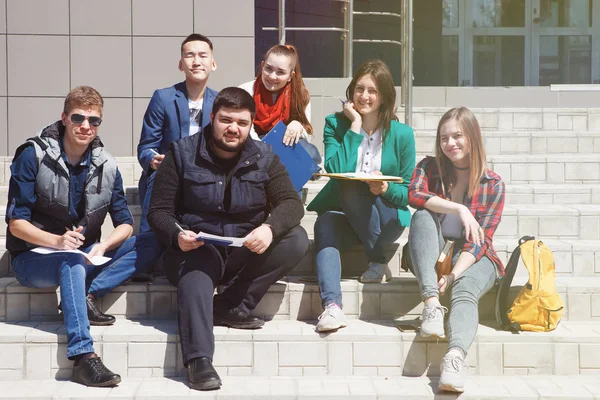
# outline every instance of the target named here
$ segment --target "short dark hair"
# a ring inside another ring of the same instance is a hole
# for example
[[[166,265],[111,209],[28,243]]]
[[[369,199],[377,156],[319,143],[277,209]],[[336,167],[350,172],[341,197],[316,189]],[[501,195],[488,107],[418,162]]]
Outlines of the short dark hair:
[[[249,110],[253,119],[255,112],[255,103],[253,97],[243,89],[236,87],[228,87],[221,90],[216,97],[213,104],[212,113],[215,116],[219,110],[224,107],[239,110]]]
[[[185,44],[192,41],[199,41],[206,42],[209,46],[210,50],[213,51],[213,44],[209,38],[201,34],[195,33],[191,34],[185,38],[181,45],[181,53],[183,53],[183,49]]]
[[[72,109],[84,107],[89,108],[94,108],[102,115],[104,102],[102,97],[98,91],[89,86],[78,86],[71,90],[65,98],[64,103],[63,112],[68,115]]]

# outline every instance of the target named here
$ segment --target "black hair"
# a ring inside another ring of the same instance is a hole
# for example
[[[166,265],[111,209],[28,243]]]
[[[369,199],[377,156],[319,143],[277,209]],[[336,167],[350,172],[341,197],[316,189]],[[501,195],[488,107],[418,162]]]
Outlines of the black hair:
[[[255,112],[255,103],[253,97],[243,89],[236,87],[228,87],[221,90],[216,97],[214,101],[212,111],[213,115],[216,115],[219,110],[224,107],[239,110],[250,110],[253,119]]]
[[[195,33],[191,34],[185,38],[181,45],[181,53],[183,53],[183,49],[185,44],[192,41],[199,41],[206,42],[209,46],[210,50],[213,51],[213,45],[210,39],[207,37],[201,34]]]

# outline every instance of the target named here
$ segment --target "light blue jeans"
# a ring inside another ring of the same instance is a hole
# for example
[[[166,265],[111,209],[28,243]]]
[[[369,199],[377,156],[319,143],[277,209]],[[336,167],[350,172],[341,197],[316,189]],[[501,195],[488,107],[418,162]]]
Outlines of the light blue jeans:
[[[64,321],[67,334],[67,355],[70,359],[80,354],[93,352],[93,342],[90,332],[90,326],[87,314],[86,294],[92,294],[99,298],[103,296],[137,272],[143,272],[162,254],[162,247],[153,232],[136,235],[128,239],[119,247],[105,254],[111,261],[99,266],[88,264],[83,256],[75,253],[55,253],[44,255],[29,251],[20,254],[12,260],[15,275],[18,281],[24,286],[32,288],[44,288],[60,286],[60,294]],[[93,245],[81,250],[88,254]]]
[[[316,256],[315,261],[323,308],[329,304],[334,303],[342,307],[341,281],[341,261],[340,252],[358,244],[363,244],[369,262],[386,264],[390,260],[386,253],[386,247],[398,239],[404,230],[398,219],[398,210],[394,207],[369,191],[368,185],[364,182],[346,181],[341,181],[339,194],[342,207],[342,211],[329,211],[320,215],[316,221],[314,230],[315,234]]]
[[[478,305],[479,299],[494,286],[498,275],[496,267],[488,257],[484,256],[459,276],[454,283],[450,292],[450,305],[447,326],[447,331],[449,342],[449,348],[458,347],[466,354],[476,335],[479,320]],[[437,274],[435,270],[436,261],[446,241],[442,235],[439,217],[427,210],[418,210],[413,215],[409,235],[409,261],[411,268],[419,283],[423,300],[430,297],[439,297]],[[452,263],[454,266],[460,254],[460,249],[455,246]]]

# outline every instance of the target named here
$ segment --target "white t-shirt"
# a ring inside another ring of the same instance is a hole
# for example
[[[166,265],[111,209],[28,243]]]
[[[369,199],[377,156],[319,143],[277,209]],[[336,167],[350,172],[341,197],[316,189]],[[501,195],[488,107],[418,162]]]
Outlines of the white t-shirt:
[[[189,99],[188,102],[190,113],[190,120],[189,137],[201,131],[202,115],[203,97],[197,103]]]
[[[360,134],[364,137],[359,147],[358,151],[357,164],[355,172],[370,173],[374,171],[381,171],[382,157],[382,135],[380,130],[377,130],[370,136],[361,128]]]
[[[254,96],[254,84],[255,80],[250,81],[239,85],[238,87],[243,89],[247,92],[252,96]],[[306,107],[305,112],[306,117],[309,122],[311,121],[311,106],[310,100]],[[303,130],[301,138],[306,139],[309,143],[312,139],[312,135],[308,134],[304,128]],[[251,137],[256,140],[260,140],[260,139],[254,129],[254,126],[252,125],[250,133]],[[276,100],[276,97],[273,99]]]

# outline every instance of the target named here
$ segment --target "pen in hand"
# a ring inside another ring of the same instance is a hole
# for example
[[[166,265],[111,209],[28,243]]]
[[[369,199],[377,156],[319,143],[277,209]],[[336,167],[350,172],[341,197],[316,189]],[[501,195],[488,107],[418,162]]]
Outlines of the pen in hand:
[[[181,233],[183,233],[185,236],[192,237],[194,236],[188,234],[178,223],[175,223],[175,225]]]

